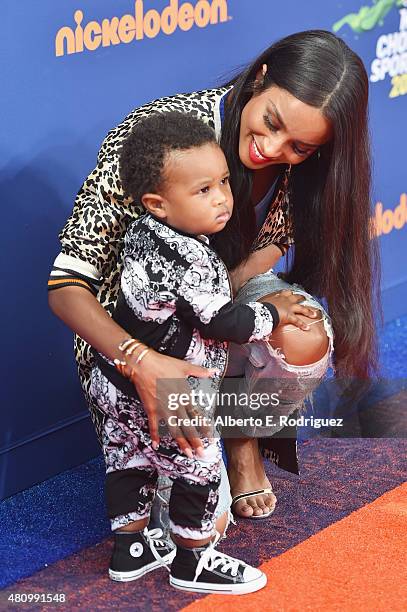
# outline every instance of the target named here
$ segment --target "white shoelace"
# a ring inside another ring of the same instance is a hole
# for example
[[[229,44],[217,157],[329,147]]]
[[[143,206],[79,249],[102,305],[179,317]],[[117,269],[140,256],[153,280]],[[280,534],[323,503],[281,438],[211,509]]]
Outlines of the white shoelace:
[[[146,539],[152,553],[155,559],[164,567],[170,572],[168,565],[164,560],[157,550],[157,548],[162,547],[169,547],[168,542],[163,539],[163,532],[161,528],[156,528],[149,530],[145,527],[143,534]]]
[[[214,540],[210,543],[205,551],[201,555],[195,573],[194,581],[196,581],[204,569],[208,570],[210,572],[219,567],[221,572],[226,573],[229,569],[231,572],[231,576],[236,576],[239,568],[240,561],[216,550],[215,546],[220,536],[219,532]]]

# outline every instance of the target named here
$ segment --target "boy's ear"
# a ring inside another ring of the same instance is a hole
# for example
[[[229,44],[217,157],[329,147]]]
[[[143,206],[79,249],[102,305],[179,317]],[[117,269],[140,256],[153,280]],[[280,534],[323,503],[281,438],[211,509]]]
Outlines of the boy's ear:
[[[146,210],[158,218],[165,219],[167,215],[166,211],[165,200],[160,195],[151,193],[145,193],[141,198],[142,203]]]

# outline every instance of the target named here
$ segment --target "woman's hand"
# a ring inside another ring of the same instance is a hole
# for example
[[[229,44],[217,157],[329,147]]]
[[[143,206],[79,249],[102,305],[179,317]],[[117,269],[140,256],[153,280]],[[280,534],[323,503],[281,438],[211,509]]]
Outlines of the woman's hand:
[[[208,432],[205,427],[194,427],[187,424],[188,420],[200,413],[199,409],[188,404],[184,405],[174,399],[185,393],[184,397],[191,397],[191,388],[188,384],[186,378],[191,375],[200,378],[209,378],[215,374],[217,370],[210,370],[200,366],[194,365],[182,360],[160,354],[150,348],[140,362],[135,364],[140,351],[134,356],[125,357],[127,365],[124,374],[130,377],[139,395],[148,418],[150,435],[153,443],[153,448],[157,449],[159,442],[159,424],[161,420],[168,428],[169,433],[179,446],[182,452],[189,458],[193,458],[193,451],[199,456],[203,453],[203,446],[199,434],[206,436]],[[170,393],[177,406],[170,408],[169,401]],[[180,425],[169,424],[175,421]],[[169,422],[169,417],[175,417]]]
[[[270,294],[261,298],[256,301],[270,303],[274,305],[278,312],[280,320],[279,325],[289,323],[305,331],[309,330],[309,325],[297,316],[298,313],[311,318],[315,318],[319,315],[317,310],[300,304],[305,299],[303,295],[295,294],[290,290],[283,290],[277,293]]]
[[[176,411],[168,409],[168,393],[187,393],[190,397],[191,389],[186,380],[187,375],[202,378],[208,378],[213,375],[214,371],[190,364],[181,360],[162,355],[150,349],[140,363],[136,364],[137,355],[126,358],[128,365],[124,373],[128,376],[133,368],[134,374],[132,380],[139,394],[148,418],[151,437],[155,443],[159,444],[158,421],[163,418],[167,423],[169,415],[179,416],[181,420],[195,416],[196,407],[182,406]],[[51,310],[75,332],[92,346],[112,360],[123,360],[123,355],[118,346],[129,337],[128,333],[112,320],[106,311],[88,290],[72,286],[49,292],[49,303]],[[171,436],[176,440],[182,451],[191,458],[193,449],[199,455],[203,447],[196,428],[185,426],[169,428]],[[157,381],[160,381],[159,387],[160,393],[156,393]],[[199,428],[203,435],[208,434],[203,428]]]

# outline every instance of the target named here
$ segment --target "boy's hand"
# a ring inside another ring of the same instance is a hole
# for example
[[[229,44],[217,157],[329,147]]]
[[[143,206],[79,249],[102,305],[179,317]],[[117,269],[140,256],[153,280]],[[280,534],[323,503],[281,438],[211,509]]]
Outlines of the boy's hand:
[[[301,314],[314,319],[318,316],[318,312],[316,309],[301,305],[301,302],[305,299],[303,295],[295,294],[290,290],[282,290],[282,291],[264,296],[256,301],[270,303],[274,305],[278,312],[280,320],[279,325],[284,324],[291,324],[305,331],[310,330],[309,326],[300,318],[296,315]]]

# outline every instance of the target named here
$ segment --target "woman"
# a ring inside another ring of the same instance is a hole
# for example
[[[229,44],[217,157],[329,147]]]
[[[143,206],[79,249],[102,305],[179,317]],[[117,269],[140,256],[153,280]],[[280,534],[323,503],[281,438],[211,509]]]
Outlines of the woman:
[[[76,345],[81,381],[87,395],[89,387],[90,344],[113,360],[122,358],[118,346],[128,335],[108,317],[116,301],[121,262],[119,257],[124,231],[130,221],[142,212],[141,207],[124,196],[120,184],[117,161],[122,142],[137,121],[151,113],[172,110],[193,113],[216,129],[228,161],[236,209],[225,229],[213,239],[213,244],[229,268],[235,292],[241,287],[258,298],[287,289],[302,292],[309,304],[319,308],[323,316],[306,331],[291,332],[290,325],[275,332],[271,346],[261,347],[262,367],[267,361],[272,365],[270,377],[295,377],[305,392],[290,399],[287,414],[299,406],[313,385],[301,385],[304,378],[319,380],[327,368],[332,348],[332,326],[324,310],[308,294],[326,298],[335,336],[335,367],[338,375],[365,377],[376,367],[376,350],[373,315],[374,303],[375,247],[369,236],[370,182],[367,119],[368,78],[360,58],[338,37],[324,30],[292,34],[271,46],[236,78],[221,88],[159,99],[136,110],[106,136],[98,156],[98,164],[80,190],[72,214],[61,233],[62,250],[56,259],[50,282],[50,306],[85,342],[77,338]],[[233,512],[245,518],[267,517],[276,502],[265,474],[257,438],[226,439],[231,494],[237,497]],[[152,438],[157,441],[157,416],[166,415],[166,406],[160,403],[155,384],[158,379],[182,379],[190,375],[206,377],[206,370],[151,351],[136,367],[134,381],[148,413]],[[295,471],[295,445],[287,439],[268,439],[268,455],[282,467]],[[241,355],[233,348],[230,375],[248,374],[255,379],[256,355]],[[296,248],[285,282],[269,271],[294,242]],[[201,446],[195,429],[179,433],[178,443],[187,455]],[[103,431],[103,418],[96,406],[89,405],[99,437]],[[363,252],[365,263],[361,271],[358,260]],[[135,365],[129,357],[128,369]],[[298,282],[305,290],[291,285]]]

